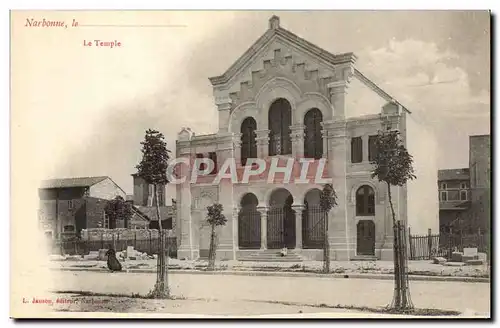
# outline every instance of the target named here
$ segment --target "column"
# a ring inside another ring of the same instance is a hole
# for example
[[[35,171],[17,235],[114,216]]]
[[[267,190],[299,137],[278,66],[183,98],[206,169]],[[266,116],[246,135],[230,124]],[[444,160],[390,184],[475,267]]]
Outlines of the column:
[[[259,211],[261,219],[261,250],[263,250],[267,249],[267,214],[268,210],[267,207],[258,207],[257,210]]]
[[[269,151],[269,130],[256,130],[255,133],[256,133],[257,153],[257,157],[263,159],[267,158],[268,157]]]
[[[291,130],[290,136],[292,141],[292,156],[295,158],[300,158],[304,157],[304,125],[300,124],[295,124],[295,125],[290,126]]]
[[[240,212],[241,208],[239,205],[237,205],[233,207],[233,215],[232,213],[233,219],[233,248],[235,252],[239,250],[239,246],[238,223],[238,216]],[[233,259],[236,259],[236,255],[235,258]]]
[[[303,212],[306,206],[302,205],[293,205],[292,208],[295,212],[296,213],[295,218],[295,226],[296,240],[296,244],[295,248],[298,249],[302,249],[302,220]]]

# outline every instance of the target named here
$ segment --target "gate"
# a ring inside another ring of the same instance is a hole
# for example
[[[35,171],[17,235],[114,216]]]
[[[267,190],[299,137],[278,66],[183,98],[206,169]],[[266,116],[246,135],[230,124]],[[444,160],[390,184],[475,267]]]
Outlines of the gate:
[[[324,219],[325,215],[324,211],[321,210],[320,206],[308,206],[306,203],[306,207],[303,213],[302,235],[303,237],[303,248],[314,249],[322,249],[324,241],[325,221]]]
[[[254,209],[242,209],[238,216],[238,244],[240,249],[260,249],[260,245],[261,241],[260,239],[261,233],[261,219],[260,214],[257,210],[253,208]]]
[[[267,247],[270,249],[281,249],[284,245],[283,223],[284,223],[284,208],[272,208],[268,211],[267,224]]]
[[[267,247],[270,249],[279,249],[285,247],[290,248],[295,248],[296,241],[295,238],[295,212],[289,207],[276,207],[271,209],[268,211],[267,224]]]

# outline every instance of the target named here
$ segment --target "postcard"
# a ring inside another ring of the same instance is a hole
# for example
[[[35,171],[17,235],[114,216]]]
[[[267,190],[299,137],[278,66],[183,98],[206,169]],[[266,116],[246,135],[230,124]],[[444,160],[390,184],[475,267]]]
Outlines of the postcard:
[[[491,318],[491,160],[490,11],[172,11],[162,10],[42,11],[12,10],[11,15],[10,61],[11,83],[11,318],[448,318]]]

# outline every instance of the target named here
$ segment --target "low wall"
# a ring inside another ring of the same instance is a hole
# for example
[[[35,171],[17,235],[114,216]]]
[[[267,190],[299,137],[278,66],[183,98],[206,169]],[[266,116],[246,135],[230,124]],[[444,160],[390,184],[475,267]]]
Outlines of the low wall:
[[[94,229],[86,229],[82,230],[82,238],[79,239],[55,242],[52,253],[57,254],[62,253],[72,255],[76,254],[83,255],[87,254],[91,251],[97,251],[101,249],[113,248],[117,251],[127,250],[127,246],[133,246],[136,250],[150,254],[157,254],[159,247],[159,231],[151,229],[127,229],[123,228],[117,229],[108,229],[96,228]],[[177,257],[177,244],[173,231],[169,230],[165,230],[166,234],[165,245],[165,249],[168,246],[171,257]]]
[[[159,231],[156,229],[125,229],[127,228],[109,229],[96,228],[94,229],[83,229],[81,232],[82,240],[97,241],[130,240],[144,240],[155,239],[159,238]],[[167,237],[174,237],[174,233],[170,230],[164,230],[167,231]]]

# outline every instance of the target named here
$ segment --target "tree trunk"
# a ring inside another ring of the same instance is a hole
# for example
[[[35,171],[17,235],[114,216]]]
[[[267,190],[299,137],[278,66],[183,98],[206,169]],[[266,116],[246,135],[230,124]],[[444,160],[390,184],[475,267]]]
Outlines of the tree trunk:
[[[210,271],[213,271],[215,268],[215,258],[216,254],[215,237],[215,224],[212,224],[211,227],[211,237],[210,242],[209,259],[209,263],[208,267]]]
[[[326,212],[322,215],[324,215],[324,228],[323,255],[323,259],[324,265],[323,269],[324,273],[329,273],[330,271],[330,258],[329,249],[328,228],[328,212]]]
[[[401,284],[400,275],[401,277],[400,266],[399,238],[399,233],[396,221],[395,213],[393,204],[392,200],[391,187],[389,183],[387,183],[388,191],[388,195],[391,211],[393,225],[393,229],[394,241],[393,239],[394,274],[395,290],[393,304],[396,309],[399,309],[401,306]]]
[[[167,268],[165,264],[165,241],[166,239],[164,235],[162,225],[160,212],[158,198],[158,188],[157,184],[154,184],[154,190],[155,204],[157,215],[159,227],[159,247],[157,263],[158,263],[158,269],[159,271],[157,275],[156,290],[157,294],[160,298],[163,297],[170,297],[169,293],[167,271],[166,273]]]

